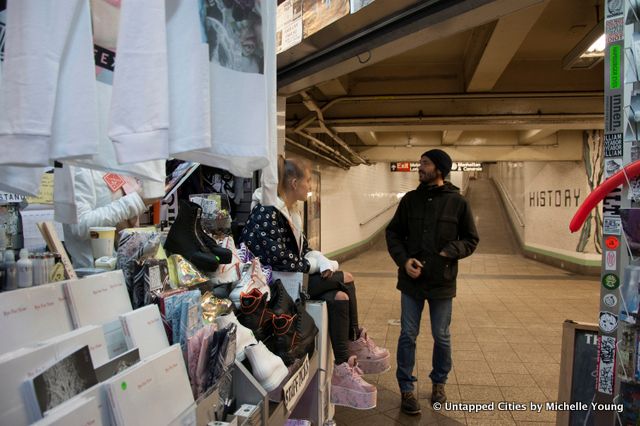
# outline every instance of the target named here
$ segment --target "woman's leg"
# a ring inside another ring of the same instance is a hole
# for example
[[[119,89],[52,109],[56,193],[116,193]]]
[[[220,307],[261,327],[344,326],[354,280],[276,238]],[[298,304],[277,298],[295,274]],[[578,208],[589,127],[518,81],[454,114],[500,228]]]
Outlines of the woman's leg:
[[[329,334],[334,354],[335,364],[338,365],[348,361],[349,355],[348,345],[349,335],[349,296],[345,292],[334,290],[321,294],[318,298],[327,302]]]
[[[356,292],[355,283],[352,275],[348,272],[344,271],[343,273],[344,279],[344,289],[348,296],[349,302],[349,320],[350,324],[349,331],[349,339],[353,341],[359,338],[360,332],[359,324],[358,319],[358,314]]]

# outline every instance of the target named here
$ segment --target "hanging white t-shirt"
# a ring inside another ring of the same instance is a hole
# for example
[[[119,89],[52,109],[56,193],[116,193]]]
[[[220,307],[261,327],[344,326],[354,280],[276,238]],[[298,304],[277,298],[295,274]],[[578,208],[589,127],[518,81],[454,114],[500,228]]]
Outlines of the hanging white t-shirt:
[[[209,63],[209,45],[202,38],[200,24],[199,0],[166,0],[166,22],[169,88],[170,127],[169,132],[169,149],[172,157],[181,158],[180,154],[191,151],[210,149],[212,145],[211,136],[211,113]]]
[[[99,145],[97,154],[89,158],[71,159],[64,163],[81,167],[113,172],[161,182],[165,181],[165,160],[146,161],[130,164],[119,164],[114,146],[108,135],[111,127],[110,115],[112,107],[112,99],[117,45],[119,32],[130,34],[130,30],[123,30],[120,20],[121,13],[118,1],[108,0],[92,0],[92,16],[95,58],[95,81],[97,97]],[[166,126],[166,122],[158,116],[154,117],[151,109],[149,113],[148,128],[159,130]],[[135,26],[135,20],[127,18],[121,23],[129,26]],[[138,65],[144,69],[147,65],[143,62],[147,56],[141,55]],[[136,122],[140,123],[146,119],[142,112],[136,116]],[[166,102],[166,97],[153,98],[159,103]],[[136,13],[136,7],[125,9],[129,13]],[[133,60],[132,55],[125,55],[129,60]],[[141,129],[142,125],[134,125],[137,130]],[[143,37],[145,33],[141,32],[138,36]],[[133,121],[128,122],[131,126]],[[126,157],[125,153],[120,153]]]
[[[275,57],[275,21],[276,1],[235,2],[228,8],[223,2],[202,1],[201,6],[201,22],[204,39],[209,43],[211,88],[211,131],[212,145],[210,149],[180,154],[175,157],[225,169],[237,176],[250,177],[254,171],[267,166],[269,162],[269,144],[276,142],[270,140],[269,121],[275,121],[275,109],[269,108],[269,103],[275,103],[275,61],[265,61],[265,58]]]
[[[96,102],[91,97],[93,92],[87,86],[91,70],[84,66],[91,57],[90,30],[88,0],[70,0],[62,2],[51,0],[9,0],[4,16],[6,20],[3,68],[0,83],[0,142],[3,154],[0,158],[0,164],[30,166],[48,166],[51,158],[58,159],[74,156],[88,155],[96,152],[95,121],[95,116],[86,107],[87,102]],[[53,148],[52,135],[55,131],[54,116],[61,100],[60,94],[68,94],[65,110],[65,120],[72,118],[75,122],[70,127],[82,129],[80,135],[71,132]]]
[[[120,164],[128,164],[152,160],[165,160],[169,154],[169,121],[167,47],[165,5],[163,1],[124,1],[121,6],[119,32],[117,36],[117,68],[114,74],[113,88],[108,135],[113,142],[117,159]]]

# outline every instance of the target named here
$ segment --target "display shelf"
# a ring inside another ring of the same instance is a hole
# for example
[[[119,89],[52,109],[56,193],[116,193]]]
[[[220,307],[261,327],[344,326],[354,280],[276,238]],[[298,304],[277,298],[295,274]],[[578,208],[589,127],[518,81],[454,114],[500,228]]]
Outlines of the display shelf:
[[[309,361],[309,372],[305,382],[298,392],[296,392],[291,410],[287,410],[284,399],[279,403],[269,402],[268,410],[269,412],[268,420],[265,424],[267,425],[280,426],[284,424],[295,409],[302,396],[307,390],[312,382],[319,368],[319,360],[318,353],[316,350]]]

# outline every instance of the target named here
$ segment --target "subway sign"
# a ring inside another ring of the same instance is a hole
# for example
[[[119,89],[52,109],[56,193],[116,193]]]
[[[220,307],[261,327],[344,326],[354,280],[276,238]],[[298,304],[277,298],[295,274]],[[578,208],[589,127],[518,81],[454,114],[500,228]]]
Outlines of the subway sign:
[[[390,172],[417,172],[420,164],[419,162],[390,162]],[[476,162],[453,162],[452,165],[451,171],[460,171],[464,172],[473,171],[482,171],[482,163]]]
[[[483,170],[482,165],[482,163],[478,162],[453,162],[452,165],[451,171],[481,171]]]

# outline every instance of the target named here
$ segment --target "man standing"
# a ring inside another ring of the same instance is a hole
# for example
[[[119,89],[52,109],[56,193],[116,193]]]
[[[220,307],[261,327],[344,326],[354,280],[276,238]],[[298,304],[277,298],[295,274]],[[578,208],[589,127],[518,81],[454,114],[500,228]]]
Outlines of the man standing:
[[[433,148],[421,156],[419,171],[420,184],[417,189],[409,192],[403,197],[393,218],[386,229],[386,239],[389,253],[399,268],[397,288],[401,291],[401,333],[398,341],[396,374],[402,396],[401,410],[408,414],[420,414],[421,408],[413,388],[416,377],[412,375],[415,364],[416,341],[425,300],[428,301],[432,335],[434,340],[431,374],[432,388],[431,403],[446,401],[445,384],[452,366],[450,333],[449,329],[452,311],[452,300],[456,293],[456,283],[458,260],[472,254],[479,241],[471,209],[457,187],[443,180],[451,171],[452,161],[446,152]]]

